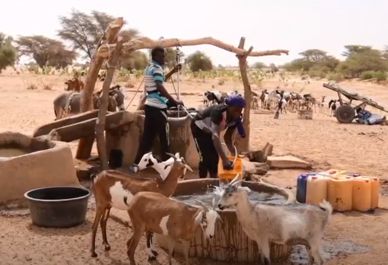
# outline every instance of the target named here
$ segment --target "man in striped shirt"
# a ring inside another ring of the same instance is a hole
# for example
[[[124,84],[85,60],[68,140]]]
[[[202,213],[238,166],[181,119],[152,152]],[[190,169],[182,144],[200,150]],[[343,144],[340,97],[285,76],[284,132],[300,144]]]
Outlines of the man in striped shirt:
[[[173,106],[183,105],[182,101],[173,98],[167,91],[163,84],[168,79],[182,67],[179,65],[175,66],[168,74],[164,75],[165,53],[164,49],[161,47],[152,48],[151,54],[152,60],[144,72],[144,79],[146,96],[144,109],[145,113],[144,130],[142,139],[133,166],[129,169],[134,172],[138,170],[137,165],[143,155],[151,150],[155,138],[158,134],[161,145],[162,159],[164,160],[169,157],[165,154],[170,151],[169,138],[169,129],[167,119],[167,108]]]

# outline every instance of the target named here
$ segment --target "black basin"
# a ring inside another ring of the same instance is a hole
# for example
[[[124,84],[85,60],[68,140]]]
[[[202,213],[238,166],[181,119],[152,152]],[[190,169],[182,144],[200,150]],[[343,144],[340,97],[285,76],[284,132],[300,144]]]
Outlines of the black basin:
[[[87,209],[87,203],[90,193],[87,189],[76,187],[47,187],[30,190],[23,195],[28,200],[32,221],[35,225],[47,227],[69,227],[84,223]]]

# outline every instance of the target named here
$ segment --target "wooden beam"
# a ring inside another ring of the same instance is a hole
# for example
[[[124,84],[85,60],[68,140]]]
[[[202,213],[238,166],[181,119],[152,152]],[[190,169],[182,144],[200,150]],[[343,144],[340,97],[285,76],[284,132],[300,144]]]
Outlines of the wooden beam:
[[[46,124],[38,128],[34,131],[33,136],[34,137],[45,135],[46,135],[51,131],[54,129],[65,126],[81,122],[82,121],[97,117],[98,111],[99,110],[93,110],[87,112],[68,117]]]
[[[49,138],[53,140],[68,142],[90,136],[95,134],[95,129],[97,121],[97,117],[92,119],[86,120],[81,122],[61,127],[52,130],[49,134]],[[117,128],[121,126],[129,123],[135,120],[136,114],[123,111],[124,112],[116,112],[107,114],[106,117],[105,125],[104,129],[108,130],[111,129]]]
[[[127,51],[130,52],[141,49],[150,49],[159,46],[166,48],[169,47],[184,46],[207,45],[212,45],[236,54],[237,55],[243,55],[247,52],[245,50],[223,42],[217,39],[210,37],[195,39],[183,40],[175,38],[169,39],[155,40],[145,37],[135,39],[123,44],[123,51]],[[262,56],[288,54],[288,50],[279,49],[279,50],[256,51],[252,51],[249,56],[253,56],[257,57]],[[103,44],[98,49],[97,56],[99,57],[108,58],[110,53],[114,50],[115,44]]]

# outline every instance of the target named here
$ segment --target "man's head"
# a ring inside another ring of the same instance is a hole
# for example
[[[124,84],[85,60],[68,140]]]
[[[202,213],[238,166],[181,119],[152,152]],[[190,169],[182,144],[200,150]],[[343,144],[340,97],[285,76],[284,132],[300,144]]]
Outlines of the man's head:
[[[162,66],[165,64],[165,53],[164,48],[163,48],[159,46],[152,49],[151,54],[152,60],[156,62]]]
[[[242,111],[246,104],[246,102],[244,98],[240,95],[231,95],[225,99],[225,102],[228,106],[228,113],[231,117],[234,121],[234,119],[238,119],[241,115]]]

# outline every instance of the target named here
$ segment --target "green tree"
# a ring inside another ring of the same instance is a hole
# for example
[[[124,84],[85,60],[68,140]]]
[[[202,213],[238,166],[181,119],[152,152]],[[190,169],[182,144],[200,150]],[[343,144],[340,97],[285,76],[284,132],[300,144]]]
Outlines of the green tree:
[[[344,53],[347,57],[345,61],[338,66],[338,70],[342,73],[348,78],[355,78],[360,77],[363,72],[369,71],[384,72],[388,70],[387,60],[385,60],[383,52],[372,48],[368,46],[354,45],[348,45],[344,47],[347,49]]]
[[[92,10],[91,15],[75,10],[73,10],[70,17],[60,16],[60,21],[62,28],[58,31],[58,35],[63,39],[71,42],[75,50],[80,50],[85,57],[91,59],[109,23],[113,21],[114,17],[103,12],[93,11]],[[125,41],[127,41],[136,36],[139,33],[134,29],[121,30],[121,35],[123,36]]]
[[[313,76],[323,76],[328,73],[334,71],[339,63],[339,60],[332,56],[328,56],[326,52],[318,49],[310,49],[299,53],[303,57],[294,60],[288,64],[284,65],[284,68],[289,71],[301,71],[309,74]]]
[[[72,63],[72,62],[76,57],[76,52],[69,50],[67,50],[62,42],[42,36],[38,35],[34,36],[24,36],[20,37],[17,41],[19,53],[24,55],[31,56],[36,62],[40,67],[48,66],[52,66],[58,68],[64,67]]]
[[[17,52],[15,48],[12,44],[12,38],[10,37],[6,37],[4,34],[0,33],[0,72],[8,66],[12,66],[15,62],[17,57]]]
[[[266,67],[267,66],[263,63],[261,62],[257,62],[253,64],[252,67],[256,69],[262,69]]]
[[[130,56],[127,56],[121,59],[121,66],[131,71],[135,69],[138,70],[144,70],[146,67],[148,63],[148,59],[146,55],[143,52],[139,51],[135,51],[130,54]]]
[[[191,55],[186,59],[186,63],[188,64],[191,71],[194,72],[203,71],[207,71],[212,70],[213,67],[210,58],[203,53],[204,52],[197,51]]]

